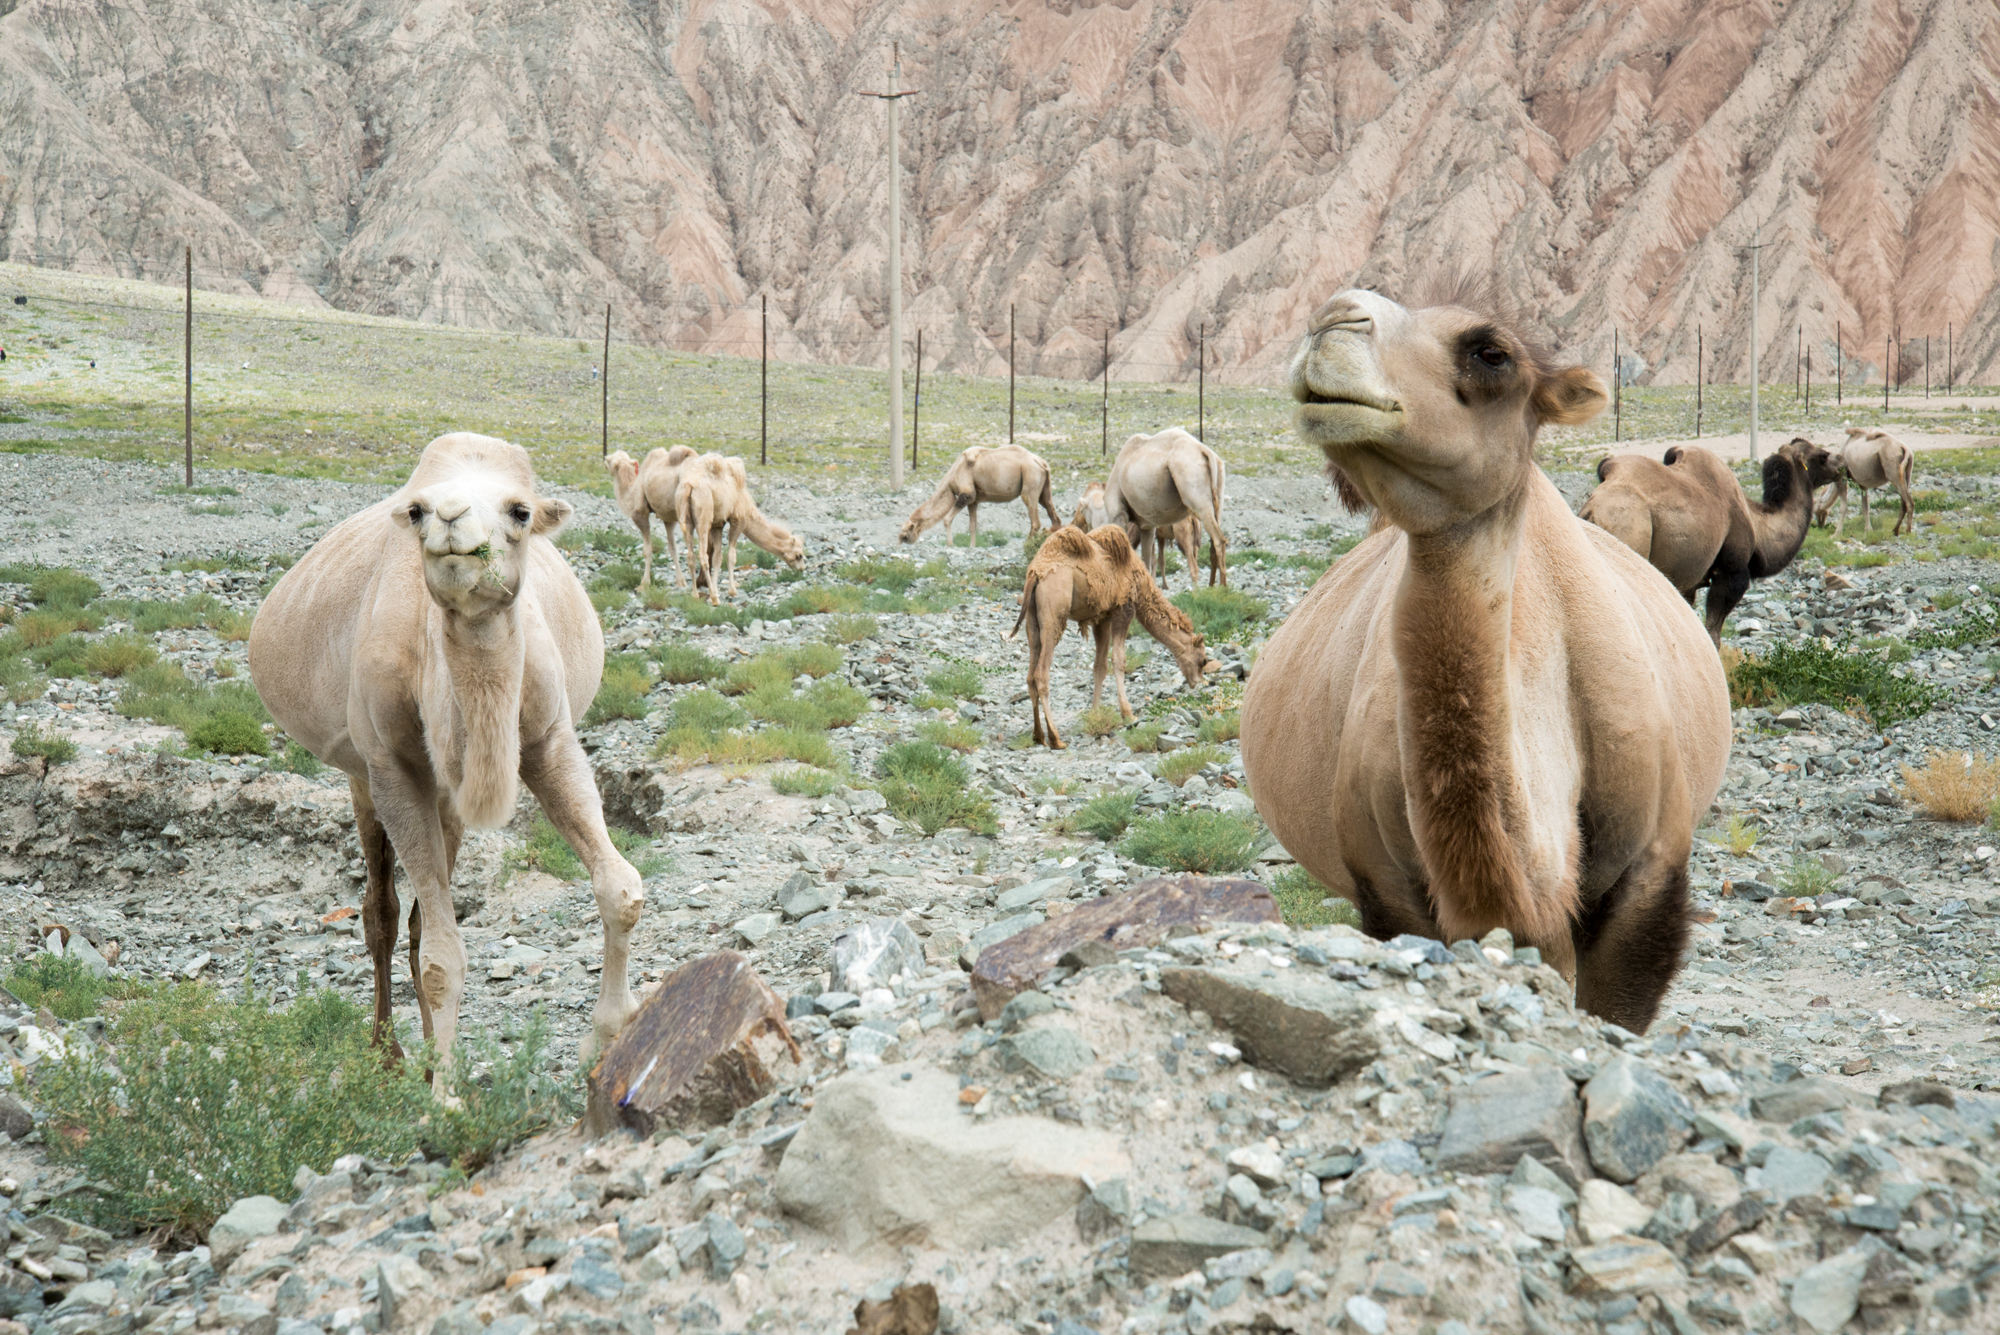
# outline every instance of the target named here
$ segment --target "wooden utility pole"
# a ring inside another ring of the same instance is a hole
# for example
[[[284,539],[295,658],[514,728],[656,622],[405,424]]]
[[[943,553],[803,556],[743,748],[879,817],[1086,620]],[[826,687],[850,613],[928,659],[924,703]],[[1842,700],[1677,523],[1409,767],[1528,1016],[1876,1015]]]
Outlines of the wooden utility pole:
[[[1946,392],[1950,393],[1954,380],[1954,352],[1953,325],[1948,322],[1947,347],[1947,363]]]
[[[1810,412],[1811,366],[1811,349],[1807,346],[1804,350],[1804,412],[1809,418]]]
[[[1890,387],[1891,374],[1890,369],[1890,360],[1893,350],[1893,338],[1885,334],[1885,353],[1883,403],[1883,412],[1887,413],[1889,409]]]
[[[1803,392],[1802,369],[1804,353],[1803,336],[1803,329],[1802,324],[1798,326],[1795,347],[1795,398],[1801,397]]]
[[[889,459],[891,488],[900,489],[903,483],[902,424],[901,408],[903,353],[901,330],[900,200],[900,172],[898,110],[900,99],[917,94],[915,89],[905,90],[900,87],[900,45],[893,42],[888,91],[862,95],[882,98],[887,105],[889,179],[888,238],[885,285],[888,290],[890,355],[889,382]]]
[[[1698,440],[1701,436],[1703,405],[1703,335],[1701,327],[1698,323],[1697,336],[1697,375],[1696,379],[1697,397],[1697,407],[1695,425],[1695,436]]]
[[[191,489],[194,482],[192,446],[192,288],[191,243],[186,248],[184,324],[184,486]]]
[[[1752,258],[1752,298],[1750,312],[1750,390],[1749,457],[1753,462],[1759,458],[1758,432],[1759,418],[1760,345],[1758,327],[1759,283],[1761,250],[1765,245],[1758,240],[1760,229],[1753,231],[1753,243],[1747,248]]]
[[[1010,303],[1009,317],[1008,384],[1008,442],[1013,444],[1015,436],[1015,305]]]
[[[760,466],[767,464],[768,458],[768,293],[760,295]]]
[[[1100,458],[1108,457],[1108,386],[1109,368],[1108,327],[1103,333],[1103,385],[1101,403],[1101,437]]]
[[[1622,374],[1619,362],[1619,333],[1614,327],[1614,361],[1613,368],[1614,390],[1614,444],[1621,439],[1622,402]]]
[[[607,302],[604,330],[604,346],[601,381],[601,456],[608,456],[608,404],[609,358],[611,319],[611,305]]]
[[[1197,439],[1205,442],[1205,321],[1199,326],[1198,359],[1198,420]]]
[[[911,447],[910,463],[913,469],[918,465],[920,423],[921,383],[923,358],[922,353],[923,331],[919,328],[916,335],[915,374],[915,385],[913,393]]]
[[[1837,409],[1843,402],[1844,368],[1844,331],[1841,322],[1836,323],[1836,369],[1835,380]]]
[[[1929,364],[1930,350],[1930,336],[1925,336],[1924,343],[1924,360],[1925,394],[1927,400],[1930,396],[1930,368]]]

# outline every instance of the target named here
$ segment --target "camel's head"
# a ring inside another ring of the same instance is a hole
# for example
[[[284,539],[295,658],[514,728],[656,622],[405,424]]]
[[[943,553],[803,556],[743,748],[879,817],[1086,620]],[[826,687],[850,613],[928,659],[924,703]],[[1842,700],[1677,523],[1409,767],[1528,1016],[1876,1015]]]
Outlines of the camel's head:
[[[1195,628],[1193,622],[1180,608],[1162,599],[1161,605],[1175,633],[1161,641],[1169,650],[1190,687],[1202,686],[1207,673],[1222,671],[1223,664],[1210,658],[1206,652],[1204,636]]]
[[[1105,499],[1105,483],[1095,482],[1086,487],[1077,505],[1072,522],[1077,527],[1089,533],[1111,521]]]
[[[1841,461],[1828,450],[1803,437],[1796,437],[1780,449],[1779,455],[1797,461],[1804,469],[1808,487],[1813,489],[1837,481],[1842,474]]]
[[[531,488],[500,472],[474,468],[461,470],[404,493],[392,513],[396,520],[409,526],[420,543],[426,584],[433,600],[448,611],[475,618],[511,605],[519,592],[526,567],[526,546],[533,537],[555,534],[573,511],[566,501],[538,498]]]
[[[796,535],[778,525],[772,524],[775,545],[772,551],[792,570],[802,570],[805,564],[803,541]]]
[[[1502,313],[1484,287],[1463,283],[1436,303],[1410,310],[1372,291],[1350,290],[1334,296],[1313,313],[1290,372],[1301,438],[1323,450],[1349,507],[1376,506],[1397,526],[1414,533],[1436,532],[1516,494],[1531,468],[1534,438],[1543,423],[1578,424],[1595,417],[1607,400],[1599,377],[1581,366],[1559,367],[1520,331],[1518,318]]]

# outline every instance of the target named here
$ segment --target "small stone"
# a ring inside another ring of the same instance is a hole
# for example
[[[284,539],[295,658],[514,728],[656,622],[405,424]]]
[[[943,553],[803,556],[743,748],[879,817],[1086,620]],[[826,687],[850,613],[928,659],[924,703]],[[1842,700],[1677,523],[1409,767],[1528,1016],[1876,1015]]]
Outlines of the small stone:
[[[1077,1206],[1075,1218],[1079,1233],[1086,1242],[1092,1242],[1120,1230],[1132,1215],[1129,1187],[1125,1179],[1119,1178],[1108,1182],[1098,1183]]]
[[[635,1271],[640,1282],[650,1284],[676,1278],[682,1271],[677,1249],[670,1243],[663,1242],[639,1258]]]
[[[1231,1173],[1225,1183],[1225,1193],[1241,1213],[1250,1214],[1261,1201],[1263,1193],[1252,1179],[1242,1173]]]
[[[217,1314],[225,1326],[237,1328],[241,1335],[276,1335],[278,1318],[269,1308],[244,1294],[226,1293],[217,1299]]]
[[[1505,1206],[1528,1236],[1559,1243],[1565,1239],[1566,1230],[1562,1217],[1561,1200],[1552,1192],[1538,1187],[1508,1186],[1505,1193]]]
[[[995,901],[995,908],[1001,912],[1010,914],[1040,903],[1049,898],[1068,896],[1074,882],[1065,876],[1038,879],[1002,892]]]
[[[1682,1284],[1685,1279],[1672,1252],[1657,1242],[1622,1237],[1614,1241],[1571,1251],[1571,1263],[1576,1273],[1575,1291],[1588,1295],[1629,1293]]]
[[[110,966],[98,949],[80,932],[72,936],[65,953],[69,958],[79,961],[87,972],[99,979],[108,977]]]
[[[1768,1214],[1766,1203],[1759,1197],[1747,1195],[1715,1213],[1688,1234],[1685,1241],[1688,1254],[1694,1256],[1711,1250],[1741,1233],[1757,1227]]]
[[[1094,1064],[1096,1055],[1087,1042],[1073,1030],[1059,1026],[1050,1026],[1012,1035],[1001,1040],[997,1047],[997,1055],[1003,1070],[1014,1072],[1030,1068],[1048,1079],[1063,1080],[1080,1074]]]
[[[1293,969],[1269,978],[1247,970],[1200,967],[1170,967],[1161,969],[1161,990],[1190,1009],[1205,1011],[1229,1031],[1255,1064],[1280,1071],[1303,1084],[1324,1086],[1376,1059],[1383,1050],[1383,1031],[1374,1023],[1375,1013],[1355,993],[1324,978]]]
[[[1266,1247],[1248,1248],[1209,1259],[1202,1266],[1203,1275],[1210,1284],[1218,1284],[1227,1280],[1255,1276],[1271,1266],[1274,1260],[1273,1253]]]
[[[1601,1244],[1621,1235],[1636,1235],[1644,1228],[1653,1211],[1619,1185],[1602,1179],[1591,1179],[1583,1184],[1579,1194],[1578,1228],[1590,1243]]]
[[[974,933],[960,954],[960,964],[967,971],[976,971],[979,959],[990,949],[1043,924],[1046,918],[1040,912],[1030,911],[999,920]],[[986,1000],[981,1000],[981,1013],[986,1018],[992,1018],[1012,995],[1015,989],[993,999],[989,1010]],[[1045,968],[1020,984],[1025,987],[1046,972]],[[981,997],[978,980],[975,972],[974,996]]]
[[[212,1226],[209,1237],[210,1261],[219,1273],[254,1240],[277,1233],[285,1221],[289,1207],[269,1196],[253,1196],[240,1199]]]
[[[781,927],[784,920],[782,914],[775,912],[765,912],[747,916],[732,924],[732,930],[747,945],[752,948],[758,947]]]
[[[838,907],[845,900],[841,885],[823,881],[806,871],[792,873],[778,892],[776,905],[787,921],[795,921],[816,913]]]
[[[407,1255],[396,1255],[385,1259],[377,1266],[377,1292],[382,1330],[388,1331],[415,1319],[420,1299],[435,1292],[431,1276],[414,1258]]]
[[[1753,1115],[1763,1121],[1787,1125],[1804,1118],[1853,1106],[1860,1102],[1859,1097],[1844,1086],[1822,1078],[1805,1078],[1791,1081],[1754,1094],[1750,1102]]]
[[[1763,1166],[1756,1170],[1755,1187],[1770,1193],[1779,1206],[1796,1197],[1820,1195],[1832,1169],[1830,1162],[1816,1153],[1794,1149],[1788,1146],[1779,1146],[1772,1149]]]
[[[648,1253],[660,1244],[664,1235],[663,1227],[657,1224],[641,1223],[620,1218],[618,1222],[618,1235],[623,1258],[629,1261]]]
[[[1524,1153],[1517,1162],[1508,1180],[1512,1184],[1539,1188],[1552,1192],[1565,1207],[1576,1207],[1579,1195],[1570,1186],[1531,1155]]]
[[[1884,1108],[1895,1106],[1938,1106],[1954,1110],[1957,1105],[1956,1095],[1952,1088],[1936,1080],[1914,1079],[1885,1085],[1878,1094],[1878,1106]]]
[[[1343,1309],[1347,1318],[1359,1330],[1368,1335],[1386,1335],[1388,1328],[1388,1311],[1383,1305],[1364,1295],[1357,1294],[1347,1299]]]
[[[837,935],[832,942],[832,970],[835,986],[857,994],[892,987],[897,979],[910,982],[921,975],[924,963],[922,943],[900,918],[877,917],[863,920]]]
[[[1437,1170],[1479,1174],[1508,1171],[1527,1153],[1573,1188],[1591,1176],[1581,1132],[1581,1113],[1573,1084],[1559,1067],[1538,1067],[1489,1077],[1455,1087],[1437,1151]]]
[[[1261,1144],[1242,1146],[1230,1152],[1226,1161],[1228,1167],[1249,1177],[1262,1188],[1269,1189],[1279,1185],[1287,1178],[1283,1160],[1277,1152]]]
[[[1793,1284],[1790,1307],[1794,1315],[1823,1335],[1831,1335],[1845,1327],[1858,1309],[1862,1282],[1868,1268],[1869,1254],[1860,1248],[1847,1250],[1807,1268],[1798,1275]]]
[[[34,1114],[28,1107],[12,1094],[0,1094],[0,1130],[17,1142],[23,1139],[33,1131],[36,1125]]]
[[[1187,1214],[1150,1219],[1134,1228],[1127,1261],[1135,1280],[1178,1276],[1200,1268],[1209,1259],[1242,1250],[1264,1247],[1268,1238],[1257,1230],[1201,1215]]]
[[[1605,1064],[1585,1086],[1584,1135],[1592,1163],[1603,1176],[1622,1183],[1633,1181],[1686,1140],[1692,1111],[1685,1098],[1657,1072],[1629,1055],[1621,1054]]]

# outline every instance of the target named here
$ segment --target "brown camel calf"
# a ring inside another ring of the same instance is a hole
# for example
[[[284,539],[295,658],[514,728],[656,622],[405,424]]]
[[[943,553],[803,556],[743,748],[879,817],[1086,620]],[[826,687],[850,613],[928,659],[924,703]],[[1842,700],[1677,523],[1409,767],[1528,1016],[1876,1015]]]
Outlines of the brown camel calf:
[[[1208,661],[1202,636],[1184,613],[1168,601],[1138,559],[1122,526],[1106,525],[1087,534],[1074,527],[1055,528],[1037,553],[1026,572],[1019,619],[1007,638],[1012,639],[1026,624],[1030,656],[1027,684],[1033,710],[1033,741],[1063,750],[1048,704],[1050,669],[1056,645],[1070,620],[1092,629],[1096,646],[1091,708],[1098,706],[1108,664],[1115,675],[1118,706],[1127,723],[1135,718],[1124,691],[1125,642],[1134,616],[1171,653],[1190,686],[1200,685],[1205,673],[1219,666]]]

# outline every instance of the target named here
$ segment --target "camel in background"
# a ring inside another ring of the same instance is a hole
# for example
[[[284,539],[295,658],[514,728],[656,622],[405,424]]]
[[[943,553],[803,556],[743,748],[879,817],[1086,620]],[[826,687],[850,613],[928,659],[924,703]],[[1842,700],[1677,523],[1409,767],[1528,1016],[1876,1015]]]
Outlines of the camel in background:
[[[899,542],[913,544],[924,531],[942,522],[945,526],[948,546],[958,510],[966,510],[971,534],[970,546],[976,550],[978,539],[977,507],[984,502],[1003,502],[1021,499],[1027,507],[1030,535],[1042,528],[1037,503],[1047,511],[1051,528],[1063,524],[1054,504],[1051,471],[1045,460],[1015,443],[997,447],[968,447],[948,469],[933,495],[913,511],[899,532]]]
[[[1112,464],[1103,500],[1111,521],[1136,530],[1142,559],[1149,570],[1160,570],[1159,535],[1164,530],[1180,541],[1176,526],[1187,521],[1191,526],[1181,549],[1187,554],[1191,588],[1198,584],[1192,526],[1197,521],[1210,538],[1210,584],[1227,586],[1226,541],[1220,524],[1226,469],[1219,455],[1181,428],[1170,428],[1153,436],[1135,435],[1129,438]]]
[[[712,606],[720,603],[715,571],[722,529],[727,526],[727,561],[731,598],[737,597],[736,558],[738,538],[743,535],[796,570],[803,567],[803,543],[788,528],[767,516],[756,506],[748,487],[746,466],[741,458],[708,453],[683,465],[678,478],[674,512],[682,527],[697,593],[706,586]]]
[[[641,878],[608,838],[593,773],[574,731],[600,685],[603,635],[586,593],[550,539],[573,512],[568,502],[538,497],[527,452],[498,438],[458,432],[432,440],[403,488],[332,529],[281,578],[255,617],[248,648],[252,679],[269,712],[290,738],[347,775],[368,878],[362,924],[374,965],[376,1038],[401,1054],[390,1031],[391,959],[399,927],[393,863],[400,857],[416,899],[410,917],[410,964],[426,1040],[436,1044],[435,1091],[446,1094],[467,961],[449,889],[464,828],[498,828],[515,813],[518,779],[589,869],[605,934],[602,979],[583,1058],[618,1034],[636,1008],[627,979],[628,943],[643,906]]]
[[[667,563],[680,575],[674,537],[676,522],[674,503],[681,466],[698,456],[692,448],[680,444],[670,449],[657,448],[649,452],[642,462],[635,462],[623,451],[612,452],[603,462],[612,477],[616,503],[641,532],[644,549],[644,566],[639,588],[642,593],[650,586],[653,552],[652,516],[658,514],[662,522]]]
[[[1029,654],[1027,684],[1033,716],[1033,741],[1064,750],[1048,707],[1050,669],[1056,646],[1070,620],[1092,629],[1096,650],[1091,708],[1099,703],[1109,660],[1121,715],[1128,724],[1135,718],[1124,691],[1125,650],[1130,624],[1135,617],[1170,652],[1190,686],[1199,686],[1205,673],[1220,666],[1208,661],[1203,639],[1185,613],[1168,601],[1138,559],[1122,526],[1108,525],[1087,533],[1076,527],[1056,527],[1031,560],[1025,576],[1019,618],[1006,638],[1011,639],[1027,626]]]
[[[1320,578],[1261,652],[1241,710],[1243,762],[1258,809],[1285,849],[1333,892],[1354,902],[1371,937],[1410,932],[1450,943],[1503,927],[1576,984],[1579,1005],[1643,1033],[1681,962],[1689,931],[1687,863],[1694,828],[1720,787],[1731,738],[1728,696],[1719,659],[1671,585],[1624,544],[1576,517],[1532,458],[1540,424],[1587,422],[1605,405],[1604,386],[1587,368],[1555,364],[1481,286],[1464,283],[1427,309],[1407,309],[1371,291],[1344,291],[1315,310],[1290,372],[1299,435],[1326,456],[1344,501],[1377,509],[1388,522]]]
[[[1879,428],[1847,427],[1848,441],[1833,452],[1834,465],[1838,472],[1834,486],[1813,519],[1823,527],[1836,500],[1840,503],[1840,517],[1836,524],[1836,538],[1844,532],[1849,481],[1861,490],[1861,515],[1864,534],[1870,523],[1869,499],[1873,488],[1894,484],[1900,496],[1901,510],[1891,537],[1904,530],[1906,522],[1913,529],[1914,506],[1911,491],[1911,477],[1914,453],[1911,447]]]
[[[1697,590],[1706,587],[1705,620],[1711,642],[1718,646],[1726,619],[1754,580],[1772,577],[1787,567],[1802,545],[1809,525],[1815,488],[1838,477],[1829,452],[1800,436],[1763,461],[1763,501],[1751,501],[1727,464],[1707,449],[1689,446],[1669,448],[1662,463],[1640,455],[1613,455],[1601,461],[1597,471],[1600,484],[1582,506],[1580,517],[1605,529],[1660,571],[1692,607]]]
[[[1086,487],[1076,508],[1071,524],[1087,532],[1111,522],[1109,509],[1105,501],[1106,483],[1094,482]],[[1167,530],[1167,540],[1179,546],[1190,573],[1196,568],[1199,543],[1199,528],[1191,515]],[[1163,573],[1166,542],[1158,543],[1149,571],[1164,585]],[[1128,538],[1135,538],[1139,531],[1136,525],[1126,526]]]

